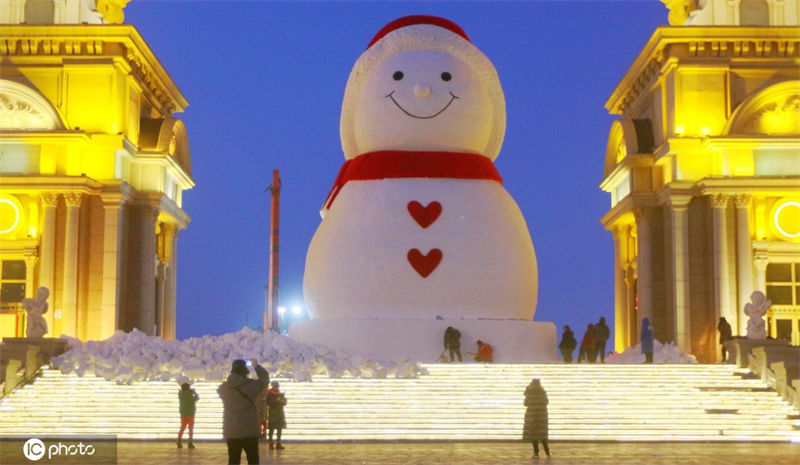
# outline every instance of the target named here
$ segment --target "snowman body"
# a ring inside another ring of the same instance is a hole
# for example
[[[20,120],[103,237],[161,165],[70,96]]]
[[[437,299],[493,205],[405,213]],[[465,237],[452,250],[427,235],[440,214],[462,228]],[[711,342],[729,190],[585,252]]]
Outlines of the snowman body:
[[[532,319],[536,303],[537,287],[535,254],[523,216],[513,199],[499,183],[486,180],[439,179],[391,179],[375,181],[354,181],[345,185],[318,229],[309,247],[304,284],[309,313],[318,318],[475,318]],[[408,210],[413,202],[432,211],[436,201],[441,207],[440,214],[425,228]],[[422,257],[422,273],[433,267],[429,275],[423,276],[409,259],[409,252],[416,249]],[[431,250],[441,250],[441,257],[437,262]]]
[[[346,88],[340,129],[345,157],[354,162],[370,155],[378,172],[373,178],[338,181],[323,209],[323,220],[309,245],[303,288],[310,317],[318,319],[371,318],[517,319],[532,321],[537,299],[537,265],[532,241],[521,211],[498,178],[473,173],[461,178],[460,156],[490,164],[499,152],[505,129],[505,101],[493,66],[456,25],[442,23],[403,25],[379,33],[355,65]],[[409,160],[431,159],[431,165],[452,165],[453,176],[445,169],[428,173],[423,166],[418,177],[381,170],[382,153],[392,152],[390,163],[403,167],[405,152]]]

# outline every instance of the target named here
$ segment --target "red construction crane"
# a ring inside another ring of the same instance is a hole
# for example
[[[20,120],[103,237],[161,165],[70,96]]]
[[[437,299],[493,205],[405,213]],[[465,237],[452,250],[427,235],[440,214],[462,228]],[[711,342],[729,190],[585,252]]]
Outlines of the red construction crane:
[[[277,311],[279,283],[279,206],[281,182],[279,176],[279,170],[275,169],[273,172],[273,181],[269,188],[271,195],[269,266],[269,277],[267,293],[267,306],[264,317],[264,330],[269,329],[276,332],[280,332],[280,323]]]

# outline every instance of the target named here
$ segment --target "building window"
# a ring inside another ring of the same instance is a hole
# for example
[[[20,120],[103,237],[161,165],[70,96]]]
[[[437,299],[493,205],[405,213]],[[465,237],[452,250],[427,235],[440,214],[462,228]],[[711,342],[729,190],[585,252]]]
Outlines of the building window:
[[[743,26],[769,26],[769,7],[766,0],[741,0],[740,7],[740,24]]]
[[[53,0],[28,0],[25,4],[25,24],[54,24],[54,12],[55,8]]]
[[[26,265],[24,260],[4,260],[1,267],[2,271],[0,275],[0,303],[5,304],[9,304],[20,303],[24,299],[26,290],[25,286],[26,270]]]
[[[766,283],[767,297],[771,300],[773,305],[800,305],[800,263],[769,263],[766,270]]]

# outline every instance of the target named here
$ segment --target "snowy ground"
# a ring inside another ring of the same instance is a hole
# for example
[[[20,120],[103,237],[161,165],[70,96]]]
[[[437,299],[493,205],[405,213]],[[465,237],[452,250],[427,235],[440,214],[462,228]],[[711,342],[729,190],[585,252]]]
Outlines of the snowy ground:
[[[372,360],[320,345],[297,342],[288,337],[270,332],[264,333],[244,328],[240,331],[219,336],[206,336],[181,340],[166,340],[145,334],[137,330],[127,333],[119,331],[106,340],[85,342],[66,336],[61,337],[68,340],[68,351],[53,359],[53,366],[66,374],[74,372],[80,376],[91,374],[121,383],[130,383],[153,380],[182,382],[192,380],[223,380],[228,374],[233,360],[254,358],[274,376],[309,382],[314,376],[383,378],[387,377],[414,378],[427,372],[418,362],[406,359],[398,360]],[[694,357],[683,352],[671,343],[665,344],[655,341],[654,363],[698,363]],[[628,364],[644,363],[645,358],[638,345],[618,354],[611,354],[606,359],[607,363]]]
[[[345,376],[375,378],[395,377],[400,378],[414,378],[425,372],[418,363],[407,360],[369,360],[315,344],[299,343],[285,336],[270,332],[264,333],[245,328],[239,331],[218,336],[206,336],[181,340],[166,340],[145,334],[137,330],[127,333],[120,330],[107,340],[83,342],[74,338],[61,336],[68,339],[68,351],[53,359],[53,366],[66,374],[74,372],[80,376],[91,374],[122,383],[156,380],[183,382],[190,379],[221,380],[227,377],[233,360],[254,358],[274,376],[294,379],[300,381],[310,381],[314,375]]]
[[[654,364],[694,364],[698,363],[695,357],[682,351],[673,343],[662,343],[655,339],[653,348],[654,350]],[[606,363],[619,364],[639,364],[645,362],[645,355],[641,353],[641,346],[637,345],[627,349],[621,353],[614,353],[606,357]]]

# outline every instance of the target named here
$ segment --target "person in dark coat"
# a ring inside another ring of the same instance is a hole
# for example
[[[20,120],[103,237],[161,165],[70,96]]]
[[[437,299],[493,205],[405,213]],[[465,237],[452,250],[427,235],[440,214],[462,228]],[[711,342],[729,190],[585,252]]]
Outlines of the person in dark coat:
[[[277,449],[280,450],[284,449],[281,442],[282,430],[287,427],[285,418],[284,407],[287,402],[284,394],[279,390],[279,381],[273,381],[270,388],[267,392],[266,401],[268,408],[268,428],[269,450]],[[273,434],[277,429],[277,443],[273,444]]]
[[[599,354],[601,363],[605,363],[604,362],[606,347],[607,340],[609,339],[610,335],[609,327],[606,325],[606,321],[604,317],[600,317],[598,323],[594,326],[594,330],[593,334],[595,343],[595,351]]]
[[[596,356],[595,346],[594,339],[594,324],[589,324],[581,342],[578,359],[577,361],[579,362],[585,359],[590,363],[594,363]]]
[[[462,356],[460,350],[460,339],[461,335],[459,331],[451,326],[449,326],[446,330],[444,334],[444,349],[449,351],[450,362],[454,362],[454,355],[457,355],[459,363],[462,361]]]
[[[523,431],[523,441],[531,441],[534,452],[534,456],[538,458],[539,451],[538,442],[540,441],[547,456],[551,456],[548,443],[548,413],[547,408],[548,400],[547,395],[541,384],[539,379],[533,379],[527,387],[525,391],[525,397],[524,404],[526,408]]]
[[[724,343],[732,339],[732,329],[730,325],[724,317],[720,317],[719,322],[717,328],[719,332],[719,340],[721,345],[722,357],[722,362],[726,361],[728,357],[728,353]]]
[[[649,325],[650,325],[649,318],[643,318],[642,322],[642,326],[640,336],[641,352],[644,354],[646,359],[645,363],[653,364],[653,357],[654,347],[653,349],[654,339],[653,332]]]
[[[193,438],[193,429],[196,410],[196,403],[199,397],[195,390],[191,388],[189,383],[182,383],[181,389],[178,393],[179,403],[179,411],[181,419],[180,427],[177,440],[177,447],[182,449],[182,439],[184,431],[188,426],[188,435],[189,439],[188,446],[190,449],[194,449]]]
[[[259,464],[258,438],[260,427],[257,412],[256,400],[260,393],[269,386],[269,376],[267,372],[254,358],[251,362],[258,377],[257,381],[248,377],[249,371],[244,360],[239,359],[233,362],[231,372],[227,379],[218,387],[217,391],[223,403],[223,437],[226,441],[229,459],[228,464],[241,464],[241,453],[244,449],[249,464]]]
[[[563,328],[563,332],[561,341],[559,346],[563,359],[565,363],[571,363],[573,359],[572,355],[574,350],[577,345],[577,342],[572,331],[569,326],[565,325]]]

